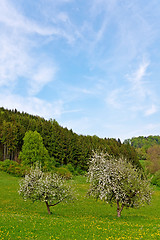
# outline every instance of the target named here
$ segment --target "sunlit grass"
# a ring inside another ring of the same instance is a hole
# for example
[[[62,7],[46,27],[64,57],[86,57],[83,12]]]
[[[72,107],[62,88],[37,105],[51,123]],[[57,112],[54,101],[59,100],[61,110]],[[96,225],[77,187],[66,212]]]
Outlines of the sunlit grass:
[[[33,203],[29,201],[24,202],[17,193],[19,178],[14,177],[0,171],[0,239],[12,240],[17,239],[36,239],[40,240],[59,239],[61,240],[66,239],[70,240],[89,239],[145,239],[160,239],[160,190],[156,188],[151,205],[138,209],[126,209],[122,212],[122,216],[119,220],[116,216],[116,208],[99,201],[97,202],[93,199],[89,199],[85,197],[89,186],[86,182],[85,177],[77,177],[70,181],[77,192],[77,198],[78,200],[73,203],[68,204],[62,203],[51,209],[53,215],[48,215],[46,207],[44,203]]]

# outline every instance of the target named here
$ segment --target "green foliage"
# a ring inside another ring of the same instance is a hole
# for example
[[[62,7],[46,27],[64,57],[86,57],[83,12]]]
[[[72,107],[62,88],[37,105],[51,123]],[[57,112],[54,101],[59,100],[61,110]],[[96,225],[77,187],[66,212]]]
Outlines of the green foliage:
[[[22,147],[22,151],[20,152],[19,157],[25,165],[32,165],[38,162],[39,162],[40,165],[44,166],[49,160],[49,156],[48,152],[43,143],[43,140],[40,134],[36,131],[27,131],[24,138],[24,143]]]
[[[132,144],[130,145],[136,148],[142,148],[146,150],[150,147],[154,145],[160,144],[160,136],[153,136],[151,135],[147,137],[140,136],[138,137],[134,137],[130,139],[126,139],[124,142],[125,144],[127,143]]]
[[[18,177],[22,177],[25,176],[26,173],[29,172],[29,167],[26,166],[22,164],[20,164],[14,161],[6,159],[6,160],[2,162],[1,160],[0,163],[0,170],[8,173]]]
[[[75,175],[75,170],[71,163],[68,163],[66,166],[67,169],[74,175]]]
[[[23,163],[18,163],[14,161],[7,159],[4,161],[0,161],[0,171],[6,172],[14,176],[20,177],[24,177],[25,175],[25,174],[29,173],[30,169],[30,167],[22,164]],[[51,168],[47,168],[47,166],[45,166],[43,167],[43,171],[46,172],[50,171],[57,174],[63,178],[66,179],[70,179],[72,178],[72,174],[67,167],[58,167],[60,168],[54,167],[53,164]]]
[[[153,136],[151,135],[147,137],[142,136],[136,137],[134,137],[130,139],[126,139],[124,142],[124,144],[129,144],[135,148],[138,154],[139,161],[140,160],[146,160],[147,158],[147,150],[151,147],[155,145],[160,145],[160,136]]]

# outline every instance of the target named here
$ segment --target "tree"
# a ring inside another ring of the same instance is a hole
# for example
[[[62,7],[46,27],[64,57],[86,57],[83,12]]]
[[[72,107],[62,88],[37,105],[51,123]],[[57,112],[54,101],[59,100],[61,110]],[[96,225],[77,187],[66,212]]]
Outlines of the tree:
[[[151,194],[150,183],[147,179],[142,170],[136,168],[129,162],[122,158],[116,159],[112,156],[102,153],[99,154],[95,152],[90,160],[90,164],[88,172],[88,178],[91,185],[90,189],[88,193],[97,199],[100,199],[112,205],[115,201],[117,205],[117,215],[119,218],[124,207],[139,207],[140,205],[144,205],[144,203],[150,203],[151,198]]]
[[[51,206],[55,206],[63,201],[72,200],[73,198],[71,189],[65,182],[61,177],[56,174],[46,173],[42,172],[40,168],[36,165],[35,169],[32,167],[29,174],[25,175],[25,178],[20,181],[20,186],[19,193],[23,198],[24,200],[31,199],[34,203],[34,201],[38,201],[45,202],[47,207],[48,213],[49,214],[51,214],[50,209]]]
[[[48,163],[49,156],[48,152],[43,143],[43,140],[40,134],[36,131],[27,131],[23,139],[24,141],[24,143],[22,147],[22,151],[20,152],[19,157],[22,161],[24,164],[28,165],[32,165],[38,162],[43,166]]]
[[[16,150],[18,141],[17,140],[17,133],[18,131],[16,125],[10,122],[3,121],[1,128],[0,139],[3,145],[3,160],[8,159],[6,158],[13,160]]]
[[[149,163],[148,167],[150,172],[154,174],[155,173],[160,170],[160,145],[155,145],[151,147],[150,147],[147,152],[148,156]]]

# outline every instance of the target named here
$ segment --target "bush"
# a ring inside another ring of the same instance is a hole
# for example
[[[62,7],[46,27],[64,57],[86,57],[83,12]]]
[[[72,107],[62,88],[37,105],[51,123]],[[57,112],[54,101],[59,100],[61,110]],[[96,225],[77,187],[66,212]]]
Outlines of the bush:
[[[159,186],[160,188],[160,170],[156,172],[153,177],[151,181],[152,184],[155,185]]]
[[[12,161],[8,159],[4,160],[6,161],[1,162],[1,167],[2,171],[5,171],[6,172],[9,167],[12,163],[14,161]]]
[[[52,171],[54,172],[58,173],[57,174],[65,179],[71,179],[72,178],[72,174],[67,168],[61,167],[60,168],[56,168]]]
[[[26,173],[28,173],[30,168],[28,167],[11,160],[6,159],[6,160],[2,162],[1,160],[0,165],[0,170],[6,172],[15,176],[21,177],[25,176]]]

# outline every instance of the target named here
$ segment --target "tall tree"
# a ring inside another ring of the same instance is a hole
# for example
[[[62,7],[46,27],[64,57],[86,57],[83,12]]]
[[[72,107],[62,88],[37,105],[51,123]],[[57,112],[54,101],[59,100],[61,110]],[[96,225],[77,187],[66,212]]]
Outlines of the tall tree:
[[[27,131],[25,135],[23,141],[24,139],[24,143],[22,147],[22,151],[20,152],[19,157],[21,159],[23,163],[28,165],[32,165],[37,162],[39,162],[42,166],[46,165],[49,159],[49,155],[48,152],[43,143],[43,140],[40,134],[36,131]]]
[[[14,155],[16,151],[18,142],[17,139],[17,133],[18,131],[16,125],[15,125],[11,122],[7,122],[4,120],[2,124],[0,136],[0,141],[2,142],[3,146],[3,154],[4,160],[8,158],[9,159],[13,160],[14,159]]]

